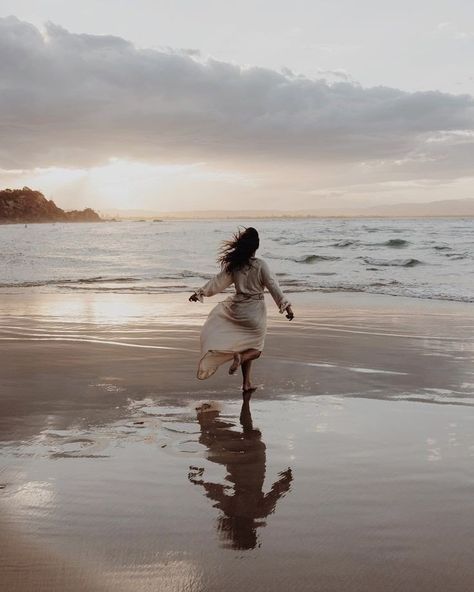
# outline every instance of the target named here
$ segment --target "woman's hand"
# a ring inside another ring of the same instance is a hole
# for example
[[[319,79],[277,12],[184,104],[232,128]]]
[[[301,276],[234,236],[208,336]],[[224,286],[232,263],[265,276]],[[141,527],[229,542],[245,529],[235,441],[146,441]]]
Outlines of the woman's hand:
[[[287,311],[286,317],[289,321],[293,320],[294,316],[294,314],[291,306],[287,306],[289,307],[286,307],[286,313]]]
[[[196,293],[192,294],[189,298],[189,301],[192,302],[197,302],[199,300],[198,297]]]

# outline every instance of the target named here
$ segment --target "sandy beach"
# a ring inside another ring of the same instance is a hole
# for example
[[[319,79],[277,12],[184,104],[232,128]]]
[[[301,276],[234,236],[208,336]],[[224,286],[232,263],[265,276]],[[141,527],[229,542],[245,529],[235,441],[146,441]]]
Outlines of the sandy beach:
[[[270,315],[266,349],[255,370],[256,391],[248,408],[242,408],[238,377],[229,378],[222,369],[209,381],[196,381],[199,328],[216,299],[192,306],[180,295],[12,292],[0,296],[0,551],[0,589],[8,592],[81,590],[156,591],[286,590],[311,591],[467,591],[474,582],[473,524],[474,501],[474,352],[472,304],[361,294],[292,294],[297,319],[290,324],[268,304]]]
[[[4,0],[0,6],[0,209],[0,592],[471,592],[474,588],[474,97],[474,27],[474,1],[364,2],[173,2]]]

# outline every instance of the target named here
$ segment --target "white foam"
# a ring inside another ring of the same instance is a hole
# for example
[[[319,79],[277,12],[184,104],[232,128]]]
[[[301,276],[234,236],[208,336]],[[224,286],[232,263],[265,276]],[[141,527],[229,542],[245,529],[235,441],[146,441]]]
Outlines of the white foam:
[[[369,368],[350,366],[344,366],[335,364],[327,363],[304,362],[282,361],[285,363],[290,363],[308,366],[326,368],[335,368],[355,372],[369,374],[378,374],[401,375],[408,375],[408,373],[388,370],[381,369]]]

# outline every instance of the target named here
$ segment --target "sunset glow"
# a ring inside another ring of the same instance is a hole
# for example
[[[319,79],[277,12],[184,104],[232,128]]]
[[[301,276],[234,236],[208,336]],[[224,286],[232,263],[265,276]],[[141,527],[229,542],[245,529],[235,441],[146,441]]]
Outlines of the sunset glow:
[[[73,5],[65,12],[58,3],[48,3],[47,19],[39,21],[32,2],[3,3],[18,15],[0,18],[0,72],[5,93],[2,109],[9,149],[0,149],[0,185],[37,187],[65,208],[90,206],[102,210],[144,210],[156,212],[198,210],[289,210],[344,214],[365,207],[401,204],[408,203],[473,198],[474,98],[469,56],[473,53],[472,34],[461,26],[472,16],[472,4],[463,1],[451,19],[425,0],[408,8],[411,14],[425,4],[424,19],[402,20],[408,1],[392,8],[401,21],[388,27],[383,6],[364,0],[358,10],[369,4],[372,21],[353,27],[353,8],[349,2],[335,20],[332,6],[295,3],[291,22],[285,22],[283,6],[273,6],[271,13],[244,2],[235,15],[235,31],[228,20],[219,21],[220,8],[208,0],[199,4],[201,27],[190,30],[178,16],[179,7],[160,2],[163,18],[153,35],[142,12],[139,25],[118,3],[114,23],[107,18],[106,5],[87,0],[84,5],[94,5],[94,20],[87,21]],[[238,37],[234,48],[224,41],[225,32]],[[157,10],[156,3],[144,3],[144,12]],[[212,23],[217,20],[223,28],[220,37]],[[425,54],[419,54],[420,41],[424,42]],[[398,48],[402,32],[404,52]]]

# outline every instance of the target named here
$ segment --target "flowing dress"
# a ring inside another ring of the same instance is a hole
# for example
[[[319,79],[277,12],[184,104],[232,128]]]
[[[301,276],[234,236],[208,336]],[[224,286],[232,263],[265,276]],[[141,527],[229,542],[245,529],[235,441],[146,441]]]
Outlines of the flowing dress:
[[[235,352],[242,352],[249,349],[263,350],[266,331],[266,308],[264,298],[264,289],[267,288],[282,314],[290,304],[283,293],[276,278],[265,261],[254,257],[245,268],[229,273],[223,270],[196,291],[197,298],[203,303],[203,297],[209,297],[221,292],[234,283],[235,293],[215,306],[211,311],[201,331],[200,341],[201,347],[201,356],[197,373],[198,379],[206,379],[215,373],[219,366],[231,360]]]

